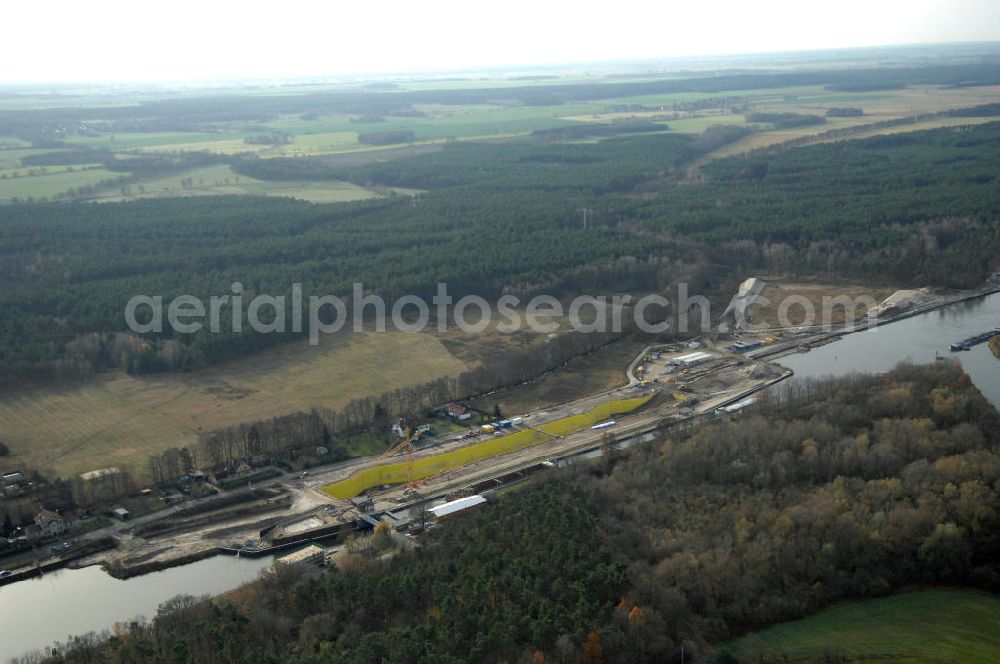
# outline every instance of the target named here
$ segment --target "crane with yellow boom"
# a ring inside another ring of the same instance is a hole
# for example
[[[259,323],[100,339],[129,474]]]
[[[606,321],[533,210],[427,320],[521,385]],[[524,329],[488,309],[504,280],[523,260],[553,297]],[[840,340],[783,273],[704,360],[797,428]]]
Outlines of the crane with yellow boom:
[[[405,436],[401,441],[393,445],[376,459],[380,461],[387,459],[404,450],[407,456],[407,488],[415,489],[418,485],[414,478],[413,465],[413,443],[415,439],[414,431],[412,427],[408,425],[405,428]]]

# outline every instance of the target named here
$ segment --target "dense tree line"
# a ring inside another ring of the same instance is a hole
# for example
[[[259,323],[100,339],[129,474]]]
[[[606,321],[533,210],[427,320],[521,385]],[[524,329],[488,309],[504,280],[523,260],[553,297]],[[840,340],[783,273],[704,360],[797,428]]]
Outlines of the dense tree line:
[[[62,150],[24,155],[18,159],[23,167],[44,166],[77,165],[100,163],[112,157],[111,153],[107,151],[84,149],[76,149],[72,150]]]
[[[668,125],[640,120],[624,120],[619,122],[607,123],[580,123],[570,126],[536,130],[531,134],[534,138],[544,141],[561,141],[578,140],[595,137],[609,137],[623,134],[638,133],[650,133],[661,132],[669,129]]]
[[[826,122],[825,118],[817,115],[786,112],[781,113],[777,112],[752,112],[745,115],[747,122],[756,123],[768,123],[779,129],[792,128],[822,124]]]
[[[688,186],[664,188],[659,197],[641,202],[611,198],[602,200],[614,207],[603,211],[609,215],[629,215],[644,227],[708,244],[716,249],[719,261],[738,267],[740,272],[764,268],[790,273],[851,274],[918,285],[929,284],[957,287],[977,286],[995,268],[1000,252],[1000,192],[995,183],[1000,160],[1000,122],[974,126],[905,133],[791,149],[768,150],[754,155],[713,161],[703,168],[704,179]]]
[[[698,181],[669,185],[691,158],[744,135],[745,128],[716,126],[698,137],[664,134],[624,136],[586,144],[505,143],[457,144],[431,154],[363,166],[330,168],[326,175],[363,184],[427,189],[420,196],[321,206],[291,200],[236,198],[155,200],[102,206],[46,205],[7,206],[0,211],[0,233],[5,249],[0,278],[7,288],[0,297],[1,384],[86,375],[113,365],[139,372],[192,368],[245,354],[288,338],[289,334],[234,333],[230,315],[221,316],[226,333],[151,336],[122,358],[109,340],[84,354],[67,346],[84,334],[124,332],[123,305],[135,294],[212,296],[228,293],[232,282],[243,284],[245,302],[257,294],[289,295],[292,283],[302,283],[304,294],[349,294],[355,281],[391,300],[409,293],[430,299],[437,282],[447,282],[453,295],[549,292],[558,296],[586,289],[653,291],[690,272],[702,260],[741,272],[764,269],[793,273],[856,275],[908,283],[966,287],[979,283],[995,266],[1000,247],[998,171],[1000,124],[992,123],[766,152],[710,162]],[[295,160],[241,160],[238,168],[247,175],[277,177]]]
[[[236,159],[233,166],[237,172],[260,179],[293,181],[307,177],[353,181],[357,183],[430,189],[472,187],[475,191],[457,190],[446,194],[452,198],[504,191],[510,194],[532,192],[536,195],[546,192],[574,191],[579,195],[630,190],[634,184],[688,158],[687,150],[694,139],[684,135],[651,135],[613,138],[596,143],[548,145],[541,141],[514,141],[502,143],[457,143],[434,153],[363,166],[348,167],[324,158],[284,158],[262,159],[251,156]]]
[[[359,133],[357,139],[359,143],[373,145],[387,145],[411,142],[415,140],[415,133],[411,130],[389,130],[385,131]]]
[[[232,302],[223,306],[223,334],[151,335],[141,344],[123,346],[109,333],[126,331],[123,313],[127,300],[137,294],[160,295],[165,303],[184,293],[202,298],[229,293],[234,282],[242,284],[245,304],[257,294],[290,295],[292,284],[301,283],[304,295],[350,295],[355,282],[391,301],[407,293],[431,299],[439,282],[447,283],[453,298],[473,293],[490,299],[505,293],[547,292],[558,297],[601,278],[604,292],[618,287],[652,289],[665,279],[674,242],[638,236],[618,226],[616,219],[592,216],[586,228],[581,222],[581,200],[608,192],[628,191],[667,168],[690,141],[684,137],[650,136],[571,146],[520,145],[474,146],[456,145],[426,159],[406,160],[374,170],[359,167],[349,174],[353,179],[405,186],[436,185],[443,189],[418,196],[322,206],[292,200],[233,197],[174,199],[103,205],[46,205],[7,207],[0,210],[0,231],[8,257],[0,266],[0,278],[6,285],[0,322],[0,365],[5,385],[69,374],[83,376],[110,365],[137,372],[190,368],[242,355],[291,337],[291,333],[262,335],[253,332],[241,317],[243,332],[234,332]],[[95,333],[106,335],[83,347],[73,340]],[[286,307],[286,330],[292,330],[291,307]]]
[[[89,637],[64,655],[69,659],[88,655],[104,661],[161,662],[179,656],[209,662],[513,662],[680,662],[709,660],[716,646],[750,629],[804,615],[841,599],[885,594],[908,584],[949,582],[1000,591],[1000,418],[955,364],[922,367],[902,366],[887,375],[795,384],[734,421],[725,419],[670,435],[660,442],[615,452],[612,461],[572,467],[514,494],[493,498],[488,509],[430,532],[416,549],[383,561],[360,557],[345,559],[335,571],[272,577],[259,583],[245,604],[173,600],[152,620],[108,640]]]
[[[252,135],[244,138],[244,143],[250,145],[281,146],[291,144],[294,140],[294,135],[283,132],[271,132]]]
[[[824,115],[827,117],[860,117],[864,115],[863,109],[854,107],[841,107],[837,108],[829,108]]]
[[[948,115],[954,117],[991,117],[1000,116],[1000,103],[992,103],[966,108],[958,109],[954,109],[947,112]]]

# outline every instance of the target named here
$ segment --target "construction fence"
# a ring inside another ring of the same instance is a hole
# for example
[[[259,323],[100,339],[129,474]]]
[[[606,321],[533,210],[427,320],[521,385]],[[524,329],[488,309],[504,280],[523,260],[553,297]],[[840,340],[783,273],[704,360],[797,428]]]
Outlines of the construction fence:
[[[535,428],[526,428],[451,451],[431,456],[414,458],[412,462],[412,480],[420,480],[488,458],[521,450],[586,428],[617,415],[629,413],[644,405],[652,398],[652,394],[639,397],[609,401],[601,404],[587,412],[552,421]],[[323,487],[322,491],[335,498],[342,499],[350,498],[376,486],[406,483],[410,478],[409,464],[405,462],[396,462],[364,469],[339,482]]]

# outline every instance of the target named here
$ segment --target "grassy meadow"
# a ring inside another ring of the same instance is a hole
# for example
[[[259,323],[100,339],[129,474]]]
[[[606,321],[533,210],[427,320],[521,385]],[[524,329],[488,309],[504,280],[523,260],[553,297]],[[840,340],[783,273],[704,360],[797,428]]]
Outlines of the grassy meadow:
[[[304,342],[286,343],[239,360],[193,372],[133,376],[114,371],[104,372],[80,386],[39,389],[0,394],[0,435],[13,454],[0,458],[0,470],[37,467],[64,477],[109,465],[130,466],[141,475],[149,456],[169,447],[193,444],[201,433],[317,407],[337,409],[353,399],[417,385],[483,365],[507,361],[511,355],[547,343],[547,334],[524,330],[511,334],[498,331],[499,320],[493,320],[481,334],[471,334],[452,327],[443,332],[409,333],[344,332],[323,337],[315,348]],[[564,402],[625,383],[625,368],[640,348],[641,344],[627,339],[576,360],[538,380],[481,400],[477,407],[490,411],[498,399],[505,412],[518,413],[542,405]],[[369,434],[347,438],[343,443],[351,455],[369,455],[383,450],[384,439]],[[451,423],[438,422],[439,433],[452,429]],[[551,319],[568,327],[568,317]],[[469,324],[477,322],[470,311]]]
[[[202,432],[316,407],[338,408],[355,398],[419,384],[443,376],[455,375],[467,367],[431,334],[375,333],[330,337],[314,349],[303,343],[287,344],[242,360],[192,373],[131,376],[121,373],[106,373],[79,387],[28,391],[0,396],[0,429],[13,454],[0,460],[3,469],[30,467],[52,470],[61,477],[110,465],[130,466],[142,473],[147,457],[166,448],[194,443]]]
[[[9,169],[5,170],[9,176],[5,178],[0,177],[0,202],[7,202],[15,199],[38,198],[51,198],[68,191],[82,187],[95,185],[106,180],[121,177],[123,173],[116,173],[99,167],[89,167],[75,166],[72,172],[60,167],[50,167],[46,174],[26,175],[26,169],[18,169],[19,177],[14,178]]]
[[[143,198],[159,198],[175,196],[229,195],[247,194],[290,197],[317,203],[335,203],[378,197],[379,193],[347,182],[335,181],[301,182],[278,182],[264,181],[238,174],[227,165],[216,165],[186,171],[145,181],[139,184],[128,185],[124,196],[119,189],[96,196],[95,200],[110,202]]]
[[[1000,647],[1000,598],[975,591],[959,589],[936,589],[904,593],[875,599],[837,605],[808,618],[771,627],[744,637],[726,646],[725,650],[741,658],[764,658],[768,661],[812,662],[838,661],[843,662],[943,663],[982,664],[996,662]]]

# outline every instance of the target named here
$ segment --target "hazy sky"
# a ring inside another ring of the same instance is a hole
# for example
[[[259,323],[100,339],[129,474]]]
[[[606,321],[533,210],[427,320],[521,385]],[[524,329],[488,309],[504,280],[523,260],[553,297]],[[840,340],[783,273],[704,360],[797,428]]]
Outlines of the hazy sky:
[[[927,42],[1000,40],[1000,1],[996,0],[661,0],[654,2],[572,0],[441,0],[328,0],[321,2],[284,1],[174,0],[167,2],[136,2],[132,0],[9,1],[0,12],[1,81],[96,81],[165,80],[384,72],[756,52]]]

